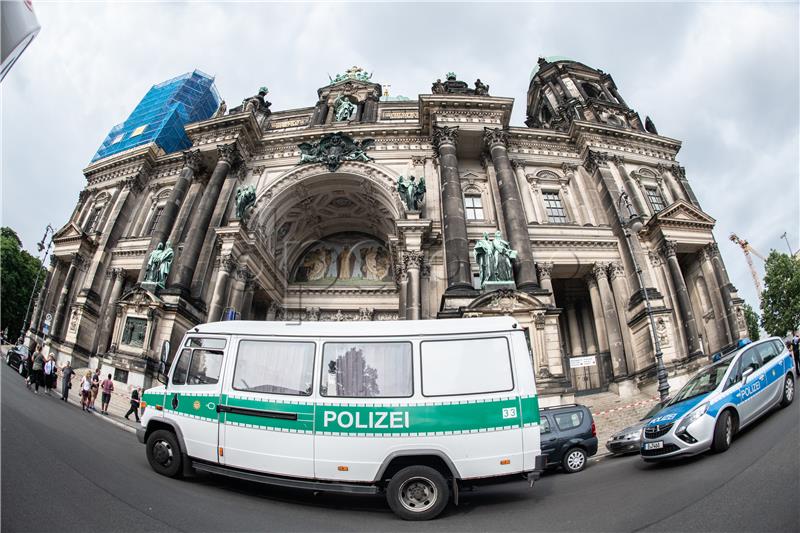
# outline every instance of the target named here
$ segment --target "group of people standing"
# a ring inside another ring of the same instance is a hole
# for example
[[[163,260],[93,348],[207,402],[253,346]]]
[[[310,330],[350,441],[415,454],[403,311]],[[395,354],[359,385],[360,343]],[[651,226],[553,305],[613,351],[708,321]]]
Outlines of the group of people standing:
[[[48,395],[52,389],[56,388],[59,372],[61,376],[61,400],[68,401],[69,391],[72,387],[72,378],[76,373],[68,360],[60,370],[52,354],[46,357],[41,353],[42,345],[38,343],[34,352],[28,356],[27,366],[29,370],[26,384],[29,389],[38,394],[39,388],[43,387]],[[101,371],[98,367],[94,372],[89,370],[81,377],[79,390],[81,407],[83,412],[96,412],[95,403],[102,390],[100,414],[109,415],[108,410],[114,389],[114,382],[110,373],[101,382]],[[134,415],[137,422],[139,422],[140,389],[134,386],[129,399],[130,407],[124,418],[129,420],[130,414]]]

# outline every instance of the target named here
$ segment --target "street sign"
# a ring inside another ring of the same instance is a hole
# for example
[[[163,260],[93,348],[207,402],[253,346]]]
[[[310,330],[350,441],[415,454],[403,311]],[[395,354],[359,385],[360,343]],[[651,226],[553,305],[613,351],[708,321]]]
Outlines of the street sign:
[[[577,368],[588,367],[597,365],[596,356],[585,356],[583,357],[573,357],[569,359],[570,363],[570,368]]]
[[[47,313],[45,317],[44,324],[48,326],[52,323],[52,318],[53,318],[51,313]]]

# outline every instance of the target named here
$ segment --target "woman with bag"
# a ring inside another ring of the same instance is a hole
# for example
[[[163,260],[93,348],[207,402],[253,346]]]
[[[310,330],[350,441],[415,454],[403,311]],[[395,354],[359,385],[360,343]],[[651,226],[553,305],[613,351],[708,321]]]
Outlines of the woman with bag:
[[[87,371],[85,375],[82,379],[80,384],[81,388],[80,392],[81,394],[81,404],[82,410],[86,412],[90,412],[91,397],[91,393],[92,375],[91,371]]]

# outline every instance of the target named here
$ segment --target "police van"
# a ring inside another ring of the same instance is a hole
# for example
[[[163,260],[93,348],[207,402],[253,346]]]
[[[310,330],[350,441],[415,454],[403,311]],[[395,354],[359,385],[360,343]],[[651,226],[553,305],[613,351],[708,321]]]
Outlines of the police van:
[[[298,324],[271,322],[233,321],[204,324],[191,329],[185,336],[170,366],[165,385],[147,390],[142,397],[144,413],[137,437],[146,447],[147,460],[156,472],[176,478],[196,470],[277,485],[323,491],[369,494],[384,493],[392,510],[403,519],[424,520],[437,516],[464,486],[511,480],[527,480],[531,486],[545,466],[540,447],[539,411],[530,350],[523,330],[513,318],[504,317],[442,320],[366,322],[306,322]],[[166,363],[168,344],[162,352],[162,364]]]

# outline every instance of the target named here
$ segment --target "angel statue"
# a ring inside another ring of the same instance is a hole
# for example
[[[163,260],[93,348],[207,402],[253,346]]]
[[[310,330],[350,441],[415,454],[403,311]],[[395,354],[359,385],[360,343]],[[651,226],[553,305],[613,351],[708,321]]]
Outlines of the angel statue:
[[[247,209],[256,201],[256,190],[253,184],[239,188],[236,193],[236,217],[244,220]]]
[[[356,109],[356,105],[351,102],[348,98],[340,95],[334,102],[335,116],[335,121],[347,121],[352,119]]]
[[[483,232],[483,238],[475,243],[474,252],[475,261],[479,269],[479,279],[480,287],[483,288],[485,283],[493,278],[493,246],[488,237],[488,232]]]
[[[424,177],[420,178],[419,182],[415,182],[415,176],[409,176],[409,180],[405,180],[403,176],[399,176],[397,184],[397,189],[402,198],[407,210],[412,211],[419,211],[426,191]]]

